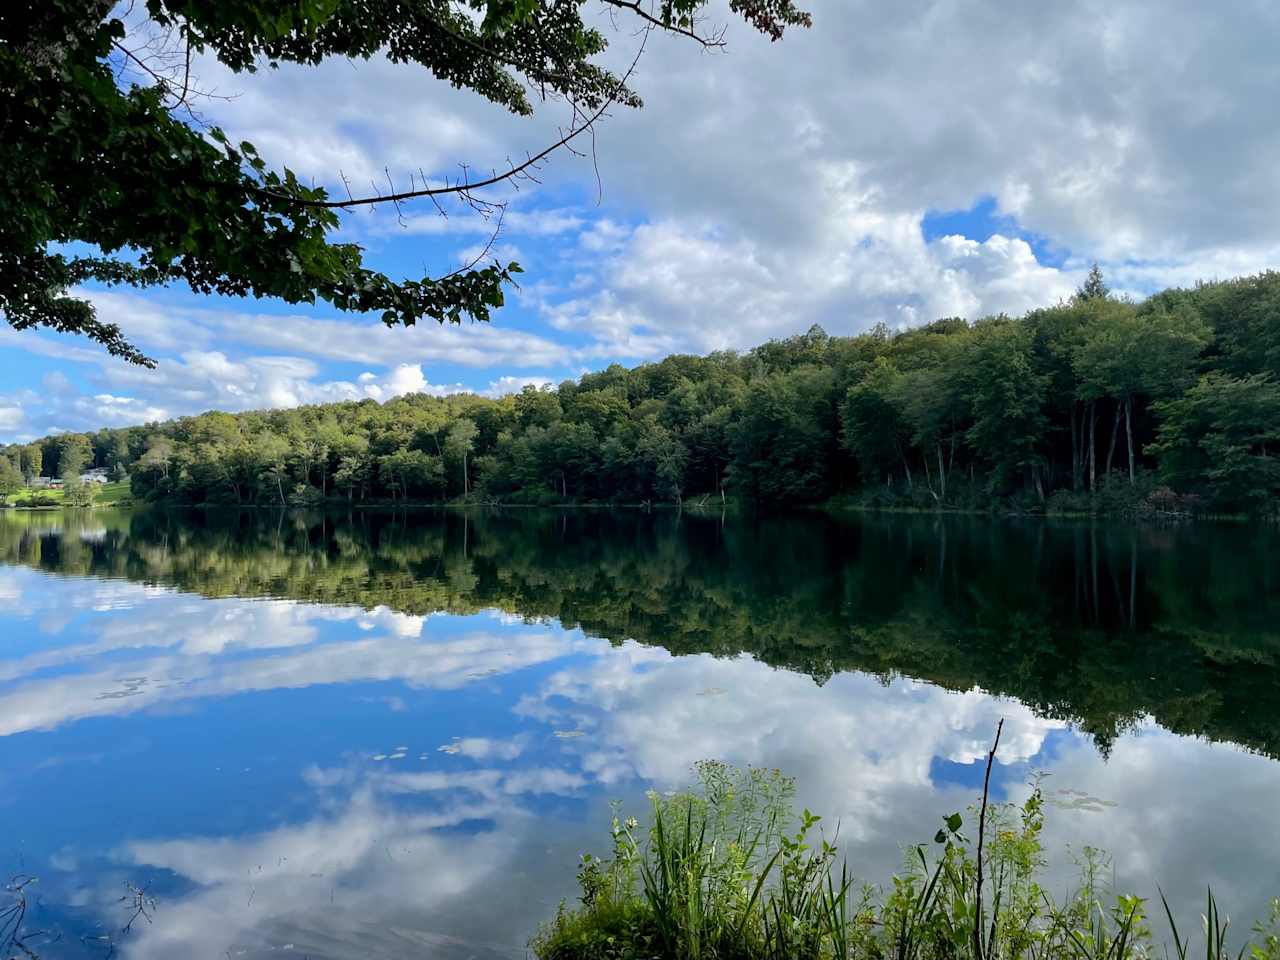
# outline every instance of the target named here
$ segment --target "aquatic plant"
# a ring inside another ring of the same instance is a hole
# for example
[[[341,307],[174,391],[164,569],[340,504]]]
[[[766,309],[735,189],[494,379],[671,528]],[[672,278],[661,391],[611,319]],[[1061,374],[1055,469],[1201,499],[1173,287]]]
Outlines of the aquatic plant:
[[[1139,960],[1158,955],[1186,960],[1194,950],[1161,893],[1163,913],[1174,941],[1170,947],[1157,945],[1145,899],[1111,890],[1105,881],[1107,860],[1102,852],[1086,847],[1077,890],[1056,902],[1037,881],[1046,862],[1041,841],[1045,805],[1037,785],[1023,804],[990,804],[985,783],[981,804],[972,810],[978,842],[970,841],[963,813],[946,815],[931,841],[908,848],[903,869],[885,889],[856,884],[846,862],[837,862],[836,838],[822,835],[821,818],[807,810],[793,816],[794,781],[775,770],[737,769],[711,762],[696,766],[697,787],[668,796],[650,793],[650,823],[642,830],[638,819],[613,816],[611,857],[583,856],[579,873],[581,903],[575,907],[564,906],[530,941],[538,960],[1000,960]],[[1205,960],[1280,960],[1280,901],[1275,901],[1270,919],[1254,928],[1254,941],[1229,950],[1228,925],[1210,890],[1200,925]],[[995,751],[988,756],[988,779]]]

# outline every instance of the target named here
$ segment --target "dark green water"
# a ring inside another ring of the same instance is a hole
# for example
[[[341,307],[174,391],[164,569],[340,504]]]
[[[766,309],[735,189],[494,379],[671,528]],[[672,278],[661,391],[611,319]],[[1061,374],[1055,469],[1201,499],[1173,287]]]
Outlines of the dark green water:
[[[1070,852],[1089,842],[1111,850],[1119,884],[1153,897],[1157,881],[1190,911],[1209,882],[1244,926],[1280,888],[1280,565],[1274,528],[1206,525],[1171,528],[944,519],[514,511],[505,513],[165,514],[0,517],[0,810],[10,829],[9,870],[41,875],[41,923],[68,932],[45,956],[101,955],[105,935],[123,956],[354,956],[521,956],[524,938],[572,892],[577,853],[602,842],[611,798],[642,813],[645,789],[677,789],[700,758],[780,767],[798,776],[801,802],[841,823],[841,844],[864,879],[883,881],[901,859],[901,845],[931,836],[938,818],[977,796],[983,752],[1000,717],[1007,726],[994,788],[1001,800],[1024,797],[1030,777],[1047,773],[1055,884],[1070,882]],[[125,883],[145,885],[158,899],[153,922],[119,933]]]

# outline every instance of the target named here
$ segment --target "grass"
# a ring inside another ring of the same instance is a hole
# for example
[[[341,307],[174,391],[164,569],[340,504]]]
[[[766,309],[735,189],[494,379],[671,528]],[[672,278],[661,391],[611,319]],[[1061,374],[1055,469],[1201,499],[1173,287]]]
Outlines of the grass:
[[[66,491],[62,489],[41,489],[25,488],[7,497],[11,506],[19,508],[59,508],[65,506]],[[132,501],[130,486],[127,480],[92,486],[94,506],[118,506]]]
[[[667,798],[651,794],[649,824],[643,831],[637,819],[613,817],[611,857],[583,856],[578,876],[582,896],[576,908],[563,905],[554,920],[544,925],[529,944],[539,960],[1051,960],[1142,960],[1156,956],[1213,960],[1280,960],[1280,901],[1275,901],[1269,922],[1254,927],[1252,941],[1232,950],[1227,921],[1209,891],[1204,914],[1195,925],[1178,924],[1161,893],[1158,920],[1167,920],[1174,944],[1156,945],[1147,901],[1106,887],[1107,858],[1087,848],[1078,889],[1064,900],[1054,901],[1036,879],[1046,864],[1040,840],[1045,815],[1038,787],[1023,805],[986,803],[970,813],[979,832],[976,845],[965,835],[965,817],[958,813],[945,817],[931,842],[910,847],[901,873],[885,889],[856,884],[846,864],[837,862],[836,841],[820,835],[820,818],[807,811],[792,815],[793,782],[775,770],[737,770],[715,762],[698,765],[699,786]]]

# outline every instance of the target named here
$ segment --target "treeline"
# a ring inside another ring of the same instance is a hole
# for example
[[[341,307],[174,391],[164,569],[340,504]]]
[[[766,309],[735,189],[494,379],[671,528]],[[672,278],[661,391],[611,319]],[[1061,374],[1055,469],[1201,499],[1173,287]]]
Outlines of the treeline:
[[[1146,510],[1251,512],[1271,509],[1280,481],[1280,272],[1162,292],[1139,304],[1112,298],[1096,271],[1072,300],[1019,318],[947,319],[895,334],[883,326],[853,338],[830,337],[819,328],[742,353],[678,356],[630,369],[616,365],[551,389],[533,389],[502,398],[404,396],[380,405],[372,400],[233,415],[215,412],[148,426],[55,437],[2,451],[9,475],[57,475],[95,465],[130,477],[135,496],[188,503],[276,505],[344,501],[669,502],[731,497],[762,502],[813,503],[848,497],[868,505],[971,508],[1002,504],[1025,510],[1090,511]]]

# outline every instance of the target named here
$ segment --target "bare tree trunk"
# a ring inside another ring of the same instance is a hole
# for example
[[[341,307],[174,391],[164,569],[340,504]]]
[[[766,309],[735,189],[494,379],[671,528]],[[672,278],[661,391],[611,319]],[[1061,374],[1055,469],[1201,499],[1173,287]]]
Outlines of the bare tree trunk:
[[[927,453],[921,458],[925,466],[927,487],[936,503],[939,499],[938,493],[933,488],[933,483]]]
[[[909,493],[913,492],[913,480],[909,462],[905,454],[900,451],[900,455],[904,466],[905,474]]]
[[[941,444],[940,442],[936,444],[937,455],[939,467],[941,499],[945,500],[946,494],[946,468],[944,464]]]
[[[1112,470],[1113,459],[1116,447],[1122,412],[1122,404],[1117,400],[1112,433],[1107,458],[1104,478],[1109,478]]]
[[[1096,424],[1097,420],[1096,409],[1096,400],[1091,400],[1089,406],[1089,421],[1088,438],[1089,448],[1088,452],[1089,470],[1089,486],[1090,492],[1096,491]]]
[[[1125,401],[1125,418],[1128,453],[1129,480],[1131,487],[1135,482],[1135,461],[1134,444],[1132,428],[1132,396],[1128,396]]]
[[[1078,494],[1081,480],[1081,459],[1080,454],[1079,401],[1072,400],[1070,424],[1071,428],[1072,462],[1072,491]]]

